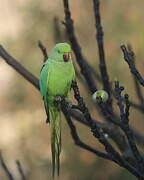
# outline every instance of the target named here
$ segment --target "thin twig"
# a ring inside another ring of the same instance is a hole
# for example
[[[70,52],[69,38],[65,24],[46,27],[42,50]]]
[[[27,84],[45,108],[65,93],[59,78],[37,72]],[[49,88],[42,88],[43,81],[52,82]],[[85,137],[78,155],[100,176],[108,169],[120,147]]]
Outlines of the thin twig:
[[[48,58],[47,50],[46,49],[42,42],[39,40],[38,42],[38,46],[42,52],[44,58],[43,62],[45,62]]]
[[[19,172],[21,176],[21,180],[26,180],[25,173],[24,175],[23,169],[19,160],[16,161],[16,162],[18,169]]]
[[[2,167],[4,170],[9,180],[14,180],[14,178],[12,174],[9,170],[4,160],[1,152],[0,153],[0,159]]]
[[[140,102],[141,109],[142,107],[144,112],[144,99],[140,85],[137,80],[135,76],[134,77],[134,73],[133,75],[134,83],[136,91],[137,96]],[[136,62],[135,58],[135,54],[133,50],[131,45],[130,44],[127,46],[130,56],[131,54],[131,58],[135,66],[135,60]]]
[[[143,87],[144,85],[144,80],[140,73],[139,72],[136,68],[134,63],[133,62],[133,58],[131,54],[128,50],[128,48],[124,45],[122,45],[121,48],[122,51],[124,56],[124,60],[126,61],[129,66],[129,68],[138,81]]]

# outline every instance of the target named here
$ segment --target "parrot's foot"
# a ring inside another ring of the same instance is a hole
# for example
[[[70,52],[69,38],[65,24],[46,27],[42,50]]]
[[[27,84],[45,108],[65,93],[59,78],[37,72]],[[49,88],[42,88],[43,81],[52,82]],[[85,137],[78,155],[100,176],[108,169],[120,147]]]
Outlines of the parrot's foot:
[[[65,98],[65,108],[68,110],[70,110],[72,107],[73,106],[71,101],[67,98]]]
[[[62,101],[62,97],[59,95],[58,94],[55,98],[54,104],[55,103],[56,105],[60,105]]]

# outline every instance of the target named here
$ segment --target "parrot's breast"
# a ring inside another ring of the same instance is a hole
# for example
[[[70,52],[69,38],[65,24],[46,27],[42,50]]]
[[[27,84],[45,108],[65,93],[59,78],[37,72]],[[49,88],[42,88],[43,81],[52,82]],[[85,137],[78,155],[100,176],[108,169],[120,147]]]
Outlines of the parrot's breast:
[[[49,76],[48,79],[47,84],[48,94],[49,98],[51,96],[55,97],[57,95],[67,96],[69,90],[70,90],[72,79],[73,81],[74,75],[74,68],[72,62],[68,62],[64,63],[55,62],[50,65],[50,71],[48,75]]]

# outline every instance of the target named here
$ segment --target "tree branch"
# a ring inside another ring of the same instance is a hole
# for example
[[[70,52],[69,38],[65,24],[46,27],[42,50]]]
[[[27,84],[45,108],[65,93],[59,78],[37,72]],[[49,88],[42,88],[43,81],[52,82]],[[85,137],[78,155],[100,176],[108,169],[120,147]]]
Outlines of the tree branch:
[[[12,174],[9,170],[4,160],[1,152],[0,153],[0,159],[2,167],[4,170],[9,180],[15,180]]]
[[[134,75],[135,74],[131,74],[133,75],[134,82],[135,87],[137,96],[140,102],[140,105],[144,112],[144,99],[141,89],[140,85],[137,80],[135,76]],[[127,46],[130,56],[131,54],[131,59],[132,59],[134,66],[135,64],[135,54],[133,50],[131,45],[129,45]]]
[[[107,159],[112,160],[112,157],[108,154],[101,152],[97,150],[82,142],[79,137],[77,133],[77,132],[76,128],[71,119],[65,108],[65,107],[64,105],[63,110],[64,114],[66,118],[67,123],[71,131],[71,135],[76,145],[80,146],[80,147],[89,151],[95,154],[100,157]]]
[[[113,161],[123,167],[124,167],[128,170],[133,174],[136,176],[141,178],[144,179],[144,177],[142,173],[137,169],[132,166],[122,157],[121,156],[107,140],[104,135],[103,131],[95,124],[93,124],[93,121],[87,107],[86,107],[82,97],[81,98],[80,94],[76,81],[73,81],[72,86],[74,92],[74,96],[78,103],[78,105],[86,120],[90,127],[94,137],[96,137],[99,141],[105,148],[106,152],[112,157]]]
[[[88,63],[83,56],[81,48],[79,44],[75,35],[74,25],[73,24],[73,20],[71,18],[71,13],[69,9],[69,5],[68,0],[63,0],[65,16],[65,22],[64,24],[66,28],[67,33],[69,38],[69,40],[71,43],[72,48],[75,54],[77,62],[79,65],[81,69],[81,72],[86,80],[87,83],[91,93],[93,94],[96,90],[97,90],[95,81]]]
[[[46,49],[42,42],[39,40],[38,42],[38,46],[42,52],[44,58],[43,62],[45,62],[48,58],[47,50]]]
[[[131,71],[131,72],[136,78],[141,85],[144,86],[144,80],[140,73],[139,72],[136,68],[134,62],[133,61],[133,57],[126,46],[124,45],[122,45],[121,48],[122,51],[124,56],[124,60],[126,61],[129,66],[129,68]]]
[[[103,35],[104,37],[103,29],[101,23],[100,9],[99,8],[100,4],[99,0],[93,0],[94,8],[95,20],[97,33],[96,36],[98,48],[99,56],[99,60],[100,64],[99,64],[101,75],[102,82],[103,84],[104,90],[106,90],[109,95],[110,97],[111,95],[111,88],[109,80],[109,75],[108,77],[107,69],[105,61],[105,57],[104,44]],[[109,98],[110,102],[111,104],[111,98]]]
[[[120,126],[124,132],[127,137],[128,141],[132,151],[137,163],[137,165],[140,169],[142,173],[144,169],[144,161],[139,151],[138,150],[136,145],[135,142],[133,134],[129,126],[129,110],[130,104],[128,99],[128,95],[126,93],[125,96],[125,102],[126,106],[124,110],[124,106],[121,94],[124,89],[124,87],[120,86],[119,87],[119,83],[117,80],[115,83],[115,91],[116,97],[118,104],[120,112],[121,121],[121,125]]]
[[[23,169],[19,160],[16,161],[16,162],[18,169],[19,172],[21,176],[21,180],[26,180],[25,173],[24,175]]]
[[[39,90],[39,82],[37,78],[33,75],[24,67],[15,59],[9,54],[8,54],[4,48],[3,49],[2,45],[0,45],[0,55],[6,62],[8,64],[11,66],[20,74],[28,81],[33,84],[36,88],[37,89]]]

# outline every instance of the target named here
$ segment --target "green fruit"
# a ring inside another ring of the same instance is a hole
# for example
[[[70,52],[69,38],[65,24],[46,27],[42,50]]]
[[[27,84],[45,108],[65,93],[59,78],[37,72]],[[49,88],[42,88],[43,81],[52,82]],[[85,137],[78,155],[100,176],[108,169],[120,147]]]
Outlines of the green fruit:
[[[107,101],[109,97],[108,93],[104,90],[97,90],[92,96],[93,103],[94,101],[96,103],[100,101],[100,97],[102,101],[102,102],[106,102]]]

